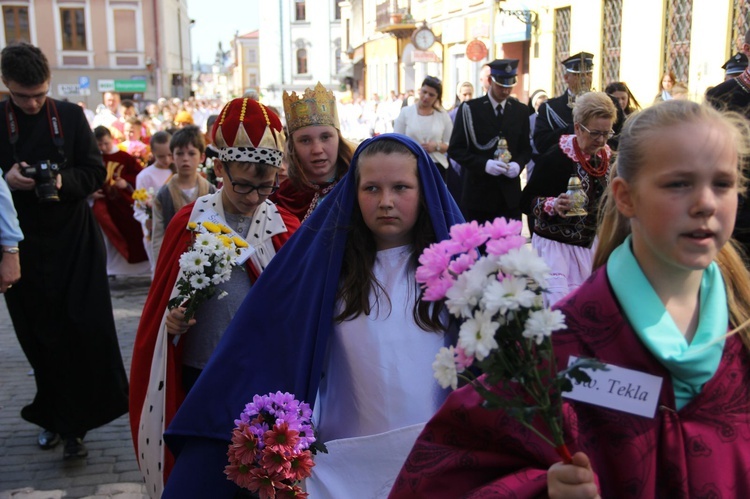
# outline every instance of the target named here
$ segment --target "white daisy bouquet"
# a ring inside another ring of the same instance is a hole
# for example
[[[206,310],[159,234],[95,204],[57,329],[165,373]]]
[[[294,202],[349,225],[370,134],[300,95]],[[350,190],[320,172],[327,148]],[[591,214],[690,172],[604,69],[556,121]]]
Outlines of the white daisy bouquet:
[[[181,306],[186,306],[185,318],[186,322],[191,319],[200,305],[215,295],[217,290],[217,285],[230,279],[232,268],[236,261],[241,249],[248,247],[248,243],[238,236],[231,237],[232,231],[229,227],[208,221],[202,222],[189,222],[188,227],[194,234],[194,240],[191,246],[180,256],[179,263],[181,273],[176,285],[179,291],[179,295],[170,300],[168,304],[169,310]],[[227,294],[223,291],[219,299]]]
[[[481,225],[473,221],[451,227],[450,238],[430,246],[420,255],[416,278],[424,290],[424,299],[430,301],[444,301],[449,312],[461,322],[457,345],[440,349],[433,364],[435,376],[442,387],[456,389],[460,378],[473,386],[485,400],[484,406],[489,409],[502,409],[553,446],[567,463],[571,456],[564,443],[561,424],[562,416],[562,393],[573,389],[570,377],[578,381],[591,381],[582,368],[601,368],[600,362],[589,359],[580,359],[558,373],[550,334],[566,327],[563,313],[543,307],[543,299],[549,268],[521,235],[522,222],[499,218]],[[546,430],[537,429],[539,420],[546,426]]]

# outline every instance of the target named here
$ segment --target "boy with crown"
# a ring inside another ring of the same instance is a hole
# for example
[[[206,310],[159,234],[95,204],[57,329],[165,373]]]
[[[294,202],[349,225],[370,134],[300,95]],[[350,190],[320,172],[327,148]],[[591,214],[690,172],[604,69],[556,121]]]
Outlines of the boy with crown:
[[[224,181],[222,190],[209,194],[182,208],[169,223],[135,342],[131,371],[130,409],[132,434],[140,468],[152,497],[160,497],[174,460],[162,443],[162,435],[185,396],[197,379],[247,292],[279,249],[299,226],[299,220],[267,199],[278,187],[278,171],[281,165],[285,140],[280,120],[273,112],[258,102],[246,98],[233,100],[224,107],[212,130],[213,142],[220,153],[214,164],[215,171]],[[205,221],[217,222],[232,229],[233,235],[245,240],[254,251],[244,264],[233,267],[230,280],[217,285],[218,293],[226,292],[224,299],[211,298],[198,308],[194,317],[186,322],[183,307],[167,310],[168,301],[177,295],[176,283],[179,277],[179,258],[192,242],[193,234],[187,224]]]

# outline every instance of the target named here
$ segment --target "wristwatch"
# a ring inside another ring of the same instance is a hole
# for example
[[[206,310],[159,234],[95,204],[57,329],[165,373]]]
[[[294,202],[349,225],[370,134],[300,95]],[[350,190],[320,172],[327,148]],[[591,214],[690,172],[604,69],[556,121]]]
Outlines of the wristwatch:
[[[18,247],[3,247],[2,250],[3,253],[14,254],[18,254],[20,250],[19,249]]]

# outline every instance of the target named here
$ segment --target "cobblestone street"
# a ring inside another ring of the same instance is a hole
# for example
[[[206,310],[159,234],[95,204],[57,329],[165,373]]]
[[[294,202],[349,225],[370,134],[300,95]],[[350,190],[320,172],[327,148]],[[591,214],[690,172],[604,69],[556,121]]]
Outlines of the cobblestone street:
[[[89,453],[85,460],[62,461],[62,444],[49,451],[40,450],[35,442],[40,428],[23,420],[20,416],[21,408],[32,400],[35,392],[34,377],[14,333],[4,299],[0,299],[0,363],[2,370],[0,377],[0,499],[16,499],[97,498],[140,499],[145,498],[131,440],[127,415],[88,433],[85,440]],[[148,277],[120,277],[110,283],[114,313],[121,350],[126,369],[129,373],[133,342],[149,284]]]

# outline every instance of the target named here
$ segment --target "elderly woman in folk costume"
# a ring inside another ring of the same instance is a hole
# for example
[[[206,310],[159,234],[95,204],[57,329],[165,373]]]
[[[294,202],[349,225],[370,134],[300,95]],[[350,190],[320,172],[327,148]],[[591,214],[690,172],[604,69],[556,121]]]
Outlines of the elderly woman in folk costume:
[[[597,224],[597,217],[599,201],[608,183],[611,151],[606,141],[614,135],[612,128],[617,118],[617,109],[609,96],[601,92],[590,92],[579,97],[573,110],[574,134],[561,135],[557,145],[539,158],[534,174],[523,191],[521,205],[526,214],[534,217],[532,245],[552,269],[552,276],[548,282],[547,303],[552,304],[579,286],[591,274]],[[577,202],[580,191],[587,195],[583,204]]]
[[[267,199],[278,187],[278,172],[283,156],[284,136],[279,118],[262,104],[249,99],[235,99],[225,106],[212,131],[213,141],[220,153],[214,163],[217,174],[225,180],[220,191],[199,198],[179,211],[167,227],[161,255],[156,266],[154,283],[150,289],[136,339],[131,370],[130,408],[132,433],[140,468],[152,497],[159,497],[172,467],[173,459],[162,443],[162,434],[209,359],[234,314],[259,276],[279,249],[299,226],[299,221],[291,214]],[[177,283],[184,274],[180,267],[180,258],[193,241],[194,233],[190,230],[195,224],[213,222],[231,230],[230,237],[247,242],[237,247],[247,246],[227,281],[216,285],[217,291],[227,295],[222,299],[212,298],[198,306],[194,318],[186,318],[184,306],[168,309],[168,302],[180,294]]]
[[[348,170],[355,149],[341,134],[336,102],[333,92],[325,88],[318,82],[314,89],[307,88],[302,95],[283,93],[283,102],[288,138],[286,145],[286,159],[289,178],[271,198],[276,204],[285,208],[296,216],[302,223],[329,193]]]

